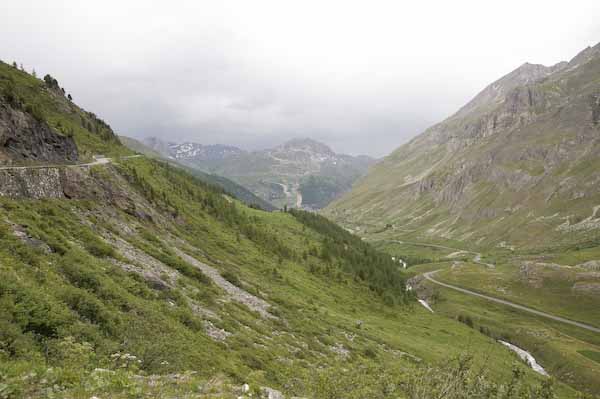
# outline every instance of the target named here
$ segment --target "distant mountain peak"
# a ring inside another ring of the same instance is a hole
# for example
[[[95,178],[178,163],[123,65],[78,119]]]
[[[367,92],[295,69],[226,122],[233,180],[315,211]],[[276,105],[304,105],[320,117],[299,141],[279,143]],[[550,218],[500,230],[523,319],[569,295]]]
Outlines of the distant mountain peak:
[[[594,46],[589,46],[580,52],[568,63],[569,67],[575,67],[582,64],[587,62],[596,57],[600,56],[600,43],[598,43]]]
[[[514,88],[531,84],[549,76],[566,68],[570,64],[564,61],[562,61],[554,65],[548,66],[526,62],[486,87],[456,113],[453,117],[463,117],[479,108],[496,105],[504,101],[506,95]]]
[[[151,137],[143,140],[144,144],[166,157],[181,160],[190,160],[195,159],[200,161],[205,160],[211,161],[214,160],[219,160],[243,154],[246,151],[234,146],[218,144],[206,145],[193,142],[173,143],[175,142],[166,142],[159,138]]]
[[[191,142],[186,142],[179,144],[172,144],[169,146],[172,156],[177,159],[187,159],[210,160],[219,160],[241,155],[246,151],[234,146],[218,144],[207,145]]]
[[[295,138],[288,141],[276,148],[276,150],[301,150],[320,154],[332,156],[336,155],[334,151],[330,147],[323,143],[310,138]]]

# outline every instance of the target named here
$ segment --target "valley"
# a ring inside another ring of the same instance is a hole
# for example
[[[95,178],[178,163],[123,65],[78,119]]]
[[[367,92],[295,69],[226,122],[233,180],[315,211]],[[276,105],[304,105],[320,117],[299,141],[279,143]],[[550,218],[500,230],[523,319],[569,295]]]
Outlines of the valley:
[[[394,259],[319,215],[302,211],[270,212],[246,204],[191,170],[152,154],[142,155],[125,147],[107,124],[42,81],[12,66],[0,63],[0,107],[62,140],[73,140],[78,155],[60,159],[61,147],[44,148],[44,156],[17,158],[10,151],[19,141],[6,140],[0,149],[7,160],[0,172],[0,336],[0,394],[6,398],[175,397],[271,397],[275,395],[315,397],[380,398],[444,389],[445,382],[431,380],[429,374],[450,376],[460,369],[468,389],[505,390],[509,383],[525,395],[534,389],[549,389],[564,398],[576,398],[577,390],[560,382],[553,383],[533,371],[506,348],[462,323],[422,308],[405,288],[406,276]],[[20,127],[1,125],[0,136],[19,137],[23,131]],[[37,104],[37,123],[31,109],[30,104]],[[38,140],[36,127],[27,140]],[[471,379],[483,369],[485,377]]]
[[[143,143],[149,150],[159,153],[164,157],[204,172],[228,178],[245,187],[261,198],[277,208],[292,207],[314,210],[322,208],[351,188],[354,181],[364,175],[375,160],[366,156],[353,156],[336,153],[324,144],[311,139],[293,139],[274,148],[249,152],[236,147],[221,145],[204,145],[196,143],[166,143],[156,138],[146,138]]]
[[[118,134],[98,115],[79,106],[52,75],[41,79],[14,64],[0,63],[0,398],[115,399],[146,398],[247,398],[556,399],[589,399],[600,394],[600,43],[550,67],[526,63],[488,86],[457,112],[377,162],[372,157],[343,155],[312,139],[292,139],[270,149],[248,152],[232,145],[167,142],[155,137],[139,140]],[[228,108],[246,108],[227,101]]]

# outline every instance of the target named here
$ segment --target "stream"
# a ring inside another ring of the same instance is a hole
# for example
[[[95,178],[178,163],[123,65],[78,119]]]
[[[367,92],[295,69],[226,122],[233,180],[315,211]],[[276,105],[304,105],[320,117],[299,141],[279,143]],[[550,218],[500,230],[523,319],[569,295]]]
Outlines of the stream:
[[[500,340],[499,341],[500,343],[516,353],[523,360],[535,371],[540,374],[546,376],[550,376],[545,370],[536,360],[530,353],[510,343]]]

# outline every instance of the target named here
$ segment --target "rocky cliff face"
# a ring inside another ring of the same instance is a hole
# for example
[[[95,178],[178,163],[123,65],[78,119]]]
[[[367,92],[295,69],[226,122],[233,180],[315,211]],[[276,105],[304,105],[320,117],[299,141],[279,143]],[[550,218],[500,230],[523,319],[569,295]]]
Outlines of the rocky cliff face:
[[[600,44],[585,50],[570,61],[550,67],[526,64],[490,85],[454,115],[431,128],[394,152],[378,165],[348,194],[327,209],[328,214],[339,221],[356,226],[392,224],[399,231],[408,231],[422,239],[443,238],[492,245],[496,242],[511,241],[532,246],[537,237],[550,240],[579,239],[562,235],[560,225],[578,223],[589,218],[595,206],[600,204],[600,105]]]
[[[72,166],[74,167],[41,167],[0,169],[0,196],[9,197],[15,199],[71,198],[76,199],[101,199],[105,200],[110,198],[109,192],[102,186],[101,182],[94,179],[89,167]]]
[[[72,138],[61,135],[55,132],[44,122],[38,120],[33,116],[25,111],[14,107],[0,96],[0,163],[40,162],[51,163],[72,163],[78,160],[78,153],[77,148]]]

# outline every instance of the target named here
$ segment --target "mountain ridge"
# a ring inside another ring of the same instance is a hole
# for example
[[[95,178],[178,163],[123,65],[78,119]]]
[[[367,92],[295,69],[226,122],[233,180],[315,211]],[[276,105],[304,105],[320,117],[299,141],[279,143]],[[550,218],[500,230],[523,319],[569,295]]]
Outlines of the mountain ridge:
[[[357,227],[373,224],[380,225],[392,224],[399,229],[413,229],[423,239],[437,239],[472,240],[479,244],[493,245],[513,239],[521,245],[533,245],[527,234],[540,234],[560,241],[570,239],[557,230],[559,225],[589,217],[598,194],[589,179],[597,179],[582,165],[593,164],[598,148],[600,45],[585,49],[568,62],[549,67],[525,64],[488,86],[452,116],[428,129],[399,148],[371,169],[370,173],[358,181],[353,190],[329,206],[324,212],[340,222]],[[549,209],[562,211],[549,231],[530,219],[549,216],[544,213]],[[568,193],[564,184],[580,193],[569,222]]]
[[[150,138],[145,142],[166,157],[170,157],[198,170],[228,178],[249,189],[256,195],[278,207],[297,207],[320,208],[350,188],[356,179],[363,175],[374,160],[366,156],[354,156],[336,153],[327,145],[309,138],[294,138],[272,148],[252,151],[246,151],[234,146],[216,145],[205,145],[187,142],[180,144],[163,142],[157,138]]]

